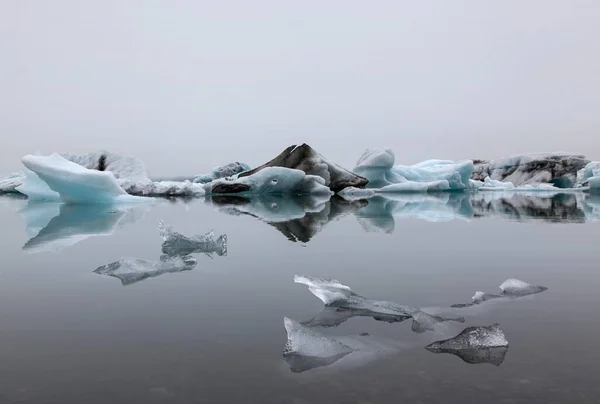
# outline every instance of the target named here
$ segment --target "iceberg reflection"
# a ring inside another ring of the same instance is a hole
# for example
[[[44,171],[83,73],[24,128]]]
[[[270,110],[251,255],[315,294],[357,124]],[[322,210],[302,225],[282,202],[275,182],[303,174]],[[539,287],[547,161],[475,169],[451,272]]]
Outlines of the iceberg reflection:
[[[29,202],[18,212],[24,217],[26,225],[26,233],[29,239],[22,248],[28,252],[59,251],[72,246],[92,236],[107,235],[113,234],[115,230],[128,223],[133,223],[143,215],[145,208],[138,205],[127,205],[93,204],[82,205],[78,204],[43,203]]]

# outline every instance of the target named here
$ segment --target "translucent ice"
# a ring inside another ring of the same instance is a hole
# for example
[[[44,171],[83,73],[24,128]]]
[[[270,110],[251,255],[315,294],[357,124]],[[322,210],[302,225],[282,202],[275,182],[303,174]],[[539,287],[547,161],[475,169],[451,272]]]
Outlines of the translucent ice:
[[[440,325],[447,322],[457,322],[464,323],[465,321],[464,317],[450,318],[441,317],[441,316],[432,315],[421,310],[417,310],[419,311],[414,312],[412,316],[413,320],[411,330],[417,333],[423,333],[427,331],[434,331]]]
[[[369,149],[360,158],[354,171],[369,180],[368,187],[380,189],[385,192],[414,192],[467,189],[470,185],[470,181],[473,170],[473,165],[472,161],[458,162],[443,160],[429,160],[410,166],[394,165],[395,156],[391,149]]]
[[[301,275],[295,275],[294,282],[307,285],[310,291],[326,305],[329,306],[362,311],[362,315],[369,315],[374,317],[379,315],[403,317],[410,316],[418,310],[413,307],[401,305],[392,302],[369,300],[351,291],[349,287],[336,280],[330,279],[324,279]]]
[[[21,193],[27,195],[29,201],[54,201],[52,202],[60,201],[60,195],[49,187],[47,183],[40,179],[36,173],[30,170],[26,169],[24,171],[25,177],[22,183],[16,187],[16,190]]]
[[[215,241],[214,232],[211,231],[204,235],[197,235],[188,237],[172,230],[170,226],[161,221],[159,224],[159,231],[160,235],[163,240],[162,248],[162,252],[168,256],[183,256],[195,253],[203,253],[209,256],[213,253],[222,256],[227,254],[227,238],[226,234],[219,236]]]
[[[0,179],[0,193],[10,193],[17,192],[16,188],[22,184],[25,178],[23,173],[14,173],[9,175],[4,178]]]
[[[22,162],[28,169],[32,171],[55,192],[59,194],[62,201],[73,203],[101,203],[133,201],[135,197],[128,195],[125,191],[117,182],[112,172],[88,169],[57,154],[45,157],[29,155],[22,158]]]
[[[125,285],[129,285],[151,277],[155,277],[167,273],[179,272],[192,270],[196,265],[196,259],[190,256],[175,256],[162,259],[159,261],[149,261],[140,259],[125,257],[118,261],[97,268],[94,273],[105,275],[118,278]]]
[[[321,367],[333,365],[360,366],[370,361],[397,351],[403,346],[395,341],[380,340],[368,335],[333,337],[326,336],[306,327],[291,319],[285,317],[284,322],[287,333],[287,342],[284,349],[283,357],[289,365],[292,372],[298,373]]]
[[[589,186],[593,191],[600,190],[600,162],[594,161],[595,162],[590,162],[582,169],[577,173],[577,185],[582,186]]]
[[[498,324],[496,323],[490,326],[467,327],[461,333],[454,337],[446,340],[435,342],[425,347],[430,350],[436,350],[455,351],[469,349],[508,347],[508,342],[505,337],[504,333]]]

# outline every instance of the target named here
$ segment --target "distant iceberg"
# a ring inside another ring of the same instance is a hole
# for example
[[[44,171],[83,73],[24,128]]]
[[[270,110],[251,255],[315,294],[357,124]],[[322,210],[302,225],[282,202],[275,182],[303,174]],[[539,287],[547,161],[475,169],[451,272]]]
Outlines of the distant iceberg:
[[[275,158],[268,162],[254,169],[243,173],[239,175],[240,178],[253,175],[269,167],[282,167],[292,169],[299,170],[310,176],[316,176],[323,179],[323,184],[334,192],[338,192],[347,187],[353,187],[362,188],[369,182],[364,178],[329,161],[305,143],[299,146],[293,145],[287,148]]]
[[[59,194],[62,201],[72,203],[98,203],[135,201],[136,198],[128,194],[117,182],[114,174],[108,171],[101,171],[88,169],[57,154],[46,157],[30,155],[23,157],[22,161],[25,166],[36,174],[53,191]]]
[[[190,256],[175,256],[163,258],[159,261],[150,261],[134,258],[125,257],[118,261],[97,268],[94,273],[118,278],[124,286],[133,284],[148,278],[159,276],[166,273],[172,273],[192,270],[196,266],[197,260]]]
[[[184,256],[195,253],[203,253],[211,257],[213,253],[222,256],[227,254],[227,236],[224,234],[215,239],[213,230],[204,235],[198,235],[190,237],[185,236],[172,230],[172,227],[161,221],[159,224],[159,233],[163,241],[162,248],[162,252],[168,256]]]
[[[243,172],[250,170],[250,166],[244,163],[234,162],[222,166],[218,166],[214,168],[210,174],[200,174],[194,178],[193,182],[198,183],[208,183],[218,179],[232,177]]]
[[[24,173],[13,173],[1,179],[0,180],[0,193],[11,193],[18,192],[16,188],[22,184],[24,180]]]
[[[516,187],[527,185],[551,184],[558,188],[574,188],[581,185],[581,181],[577,179],[578,173],[590,162],[582,155],[563,153],[532,153],[512,156],[493,161],[475,160],[473,180],[483,181],[488,177],[492,180],[511,183]]]
[[[471,176],[473,172],[473,165],[472,161],[457,162],[445,160],[428,160],[411,166],[395,165],[395,156],[392,149],[369,149],[365,151],[358,161],[353,171],[369,180],[368,187],[378,189],[378,192],[415,192],[461,190],[469,188]]]

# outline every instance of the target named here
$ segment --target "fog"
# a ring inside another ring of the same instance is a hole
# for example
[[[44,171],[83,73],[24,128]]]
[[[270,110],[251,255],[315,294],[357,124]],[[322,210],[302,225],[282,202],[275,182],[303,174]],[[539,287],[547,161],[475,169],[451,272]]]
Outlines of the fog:
[[[398,162],[412,163],[429,158],[494,158],[527,151],[573,151],[600,160],[600,24],[600,4],[596,1],[533,0],[523,1],[367,1],[289,2],[257,0],[253,2],[60,0],[50,2],[0,0],[0,175],[19,169],[22,154],[59,152],[84,153],[102,149],[141,157],[153,175],[183,175],[203,172],[215,165],[238,159],[256,166],[291,144],[306,142],[331,159],[351,168],[366,147],[393,147]]]

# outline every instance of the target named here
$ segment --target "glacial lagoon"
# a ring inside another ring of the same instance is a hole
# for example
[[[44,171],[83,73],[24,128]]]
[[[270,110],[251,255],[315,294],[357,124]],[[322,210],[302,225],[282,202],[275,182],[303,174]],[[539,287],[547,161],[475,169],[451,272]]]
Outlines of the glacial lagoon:
[[[509,403],[598,402],[600,396],[596,368],[600,355],[595,345],[600,338],[599,250],[600,196],[585,193],[469,192],[440,192],[425,194],[379,195],[369,199],[349,201],[339,197],[217,196],[195,199],[158,199],[154,204],[82,205],[31,202],[16,196],[0,196],[2,265],[0,299],[2,366],[0,403],[280,403],[505,402]],[[295,275],[339,281],[325,284],[328,293],[349,289],[358,307],[335,303],[326,307],[317,288],[295,281]],[[446,341],[466,331],[487,340],[507,341],[506,346],[457,348]],[[521,295],[504,295],[499,286],[512,277],[545,288]]]

